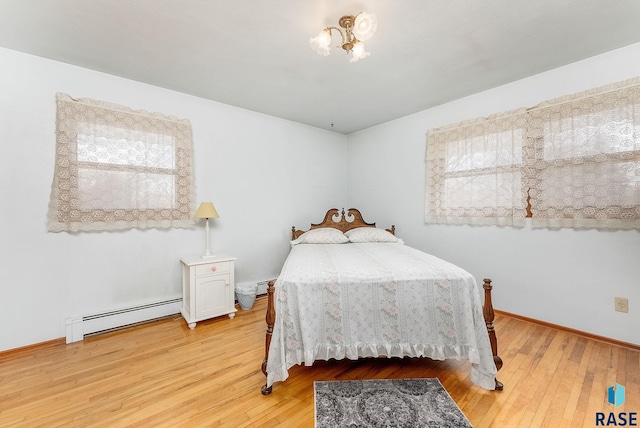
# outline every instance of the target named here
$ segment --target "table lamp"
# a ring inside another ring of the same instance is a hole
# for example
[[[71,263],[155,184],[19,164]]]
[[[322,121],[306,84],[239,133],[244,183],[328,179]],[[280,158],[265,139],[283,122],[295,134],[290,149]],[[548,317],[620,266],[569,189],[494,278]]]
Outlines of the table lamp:
[[[211,202],[202,202],[198,208],[195,214],[195,218],[206,218],[206,225],[205,229],[206,233],[206,253],[201,258],[208,258],[216,256],[210,253],[209,244],[209,218],[219,218],[218,212],[214,206]]]

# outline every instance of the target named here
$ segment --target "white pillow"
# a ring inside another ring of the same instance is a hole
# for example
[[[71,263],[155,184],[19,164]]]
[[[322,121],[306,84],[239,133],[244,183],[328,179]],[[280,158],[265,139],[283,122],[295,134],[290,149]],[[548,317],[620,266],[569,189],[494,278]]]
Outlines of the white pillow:
[[[316,228],[308,231],[299,236],[297,239],[291,242],[292,247],[298,244],[340,244],[349,242],[349,238],[339,230],[335,228]]]
[[[373,227],[359,227],[345,232],[345,234],[348,238],[350,242],[354,243],[377,242],[402,242],[392,234],[386,230]]]

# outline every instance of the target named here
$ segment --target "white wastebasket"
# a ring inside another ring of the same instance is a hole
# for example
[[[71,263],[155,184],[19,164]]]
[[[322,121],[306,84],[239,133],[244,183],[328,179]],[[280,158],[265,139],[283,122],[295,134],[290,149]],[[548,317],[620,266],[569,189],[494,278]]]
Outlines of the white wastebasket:
[[[257,283],[246,283],[242,284],[236,284],[235,291],[236,297],[240,306],[243,310],[247,310],[251,309],[254,304],[256,296],[257,290]]]

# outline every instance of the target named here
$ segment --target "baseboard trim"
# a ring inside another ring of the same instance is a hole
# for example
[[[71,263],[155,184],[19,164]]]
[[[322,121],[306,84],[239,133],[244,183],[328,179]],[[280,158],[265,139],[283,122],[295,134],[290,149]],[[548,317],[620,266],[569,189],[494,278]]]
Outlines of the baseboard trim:
[[[25,351],[29,351],[35,349],[42,349],[46,348],[65,344],[65,338],[57,338],[59,339],[54,339],[42,342],[40,342],[20,347],[8,349],[6,350],[0,351],[0,357],[5,357],[10,356],[13,354]]]
[[[640,351],[640,345],[622,341],[607,337],[598,335],[567,327],[519,315],[496,309],[494,310],[495,314],[509,317],[529,322],[558,330],[567,332],[609,344],[631,349],[633,350]]]

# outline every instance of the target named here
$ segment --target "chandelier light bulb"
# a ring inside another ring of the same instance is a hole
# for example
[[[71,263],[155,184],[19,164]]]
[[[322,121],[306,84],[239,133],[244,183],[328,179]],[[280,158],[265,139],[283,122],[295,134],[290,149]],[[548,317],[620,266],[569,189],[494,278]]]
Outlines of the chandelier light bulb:
[[[325,47],[329,47],[331,40],[331,36],[329,31],[323,30],[317,36],[321,46]]]
[[[330,48],[331,38],[330,30],[326,29],[321,31],[318,35],[310,39],[310,46],[319,54],[323,56],[328,56],[330,52]]]
[[[358,61],[359,59],[363,59],[370,55],[370,53],[365,51],[365,48],[363,43],[361,42],[357,42],[353,47],[352,52],[353,56],[350,61],[352,63]]]
[[[365,41],[371,38],[374,34],[377,29],[377,18],[375,14],[370,14],[366,12],[361,12],[356,16],[354,24],[353,32],[357,39],[361,41]]]

